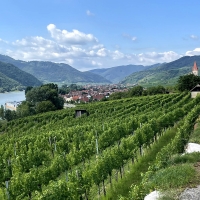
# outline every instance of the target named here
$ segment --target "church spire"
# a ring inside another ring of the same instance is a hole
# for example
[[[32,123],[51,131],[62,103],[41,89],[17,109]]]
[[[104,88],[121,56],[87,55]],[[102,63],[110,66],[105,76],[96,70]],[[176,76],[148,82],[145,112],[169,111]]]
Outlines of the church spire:
[[[198,67],[196,63],[196,62],[195,60],[194,65],[192,69],[192,73],[197,76],[198,76]]]

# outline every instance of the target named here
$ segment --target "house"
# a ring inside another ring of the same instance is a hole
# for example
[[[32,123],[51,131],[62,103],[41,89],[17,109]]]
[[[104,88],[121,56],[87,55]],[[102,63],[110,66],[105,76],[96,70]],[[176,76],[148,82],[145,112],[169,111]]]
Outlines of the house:
[[[199,93],[200,95],[200,85],[199,84],[197,85],[191,90],[190,89],[191,94],[191,98],[195,98]]]
[[[5,109],[7,110],[16,111],[18,106],[23,102],[19,101],[19,102],[16,101],[12,102],[9,102],[5,103]]]

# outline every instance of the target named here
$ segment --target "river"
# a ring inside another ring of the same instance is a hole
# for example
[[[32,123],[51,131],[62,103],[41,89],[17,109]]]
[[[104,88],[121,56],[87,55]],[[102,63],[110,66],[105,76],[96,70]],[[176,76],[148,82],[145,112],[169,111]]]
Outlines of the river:
[[[4,106],[6,102],[21,101],[25,100],[25,91],[13,91],[15,92],[1,93],[0,94],[0,106],[2,105]]]

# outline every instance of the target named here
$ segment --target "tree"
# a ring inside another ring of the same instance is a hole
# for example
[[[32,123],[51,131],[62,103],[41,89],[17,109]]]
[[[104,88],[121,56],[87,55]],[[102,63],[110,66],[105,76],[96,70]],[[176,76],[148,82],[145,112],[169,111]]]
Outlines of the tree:
[[[146,90],[146,93],[149,95],[164,94],[166,93],[166,89],[162,86],[158,85],[160,86],[157,86],[151,87]]]
[[[143,92],[143,87],[141,86],[136,86],[132,88],[129,90],[129,97],[136,96],[141,96]]]
[[[58,86],[56,84],[50,83],[37,87],[33,88],[26,93],[26,101],[27,101],[35,105],[39,103],[40,102],[47,101],[51,101],[52,103],[56,108],[57,109],[62,109],[64,104],[64,102],[63,98],[58,95]]]
[[[26,96],[26,93],[32,89],[33,87],[32,86],[28,86],[27,88],[26,86],[25,93]]]
[[[35,114],[35,110],[34,109],[33,104],[31,104],[31,103],[27,101],[24,101],[17,107],[17,111],[16,112],[18,117],[22,117],[29,116]]]
[[[177,87],[179,91],[189,91],[198,84],[200,84],[200,77],[198,76],[193,75],[195,74],[190,74],[188,75],[180,76],[178,80],[178,82]]]
[[[10,121],[17,118],[16,112],[14,111],[9,110],[5,110],[5,119],[8,121]]]
[[[56,108],[54,104],[50,101],[43,101],[38,103],[37,103],[36,107],[35,111],[36,109],[36,113],[41,113],[45,112],[52,111],[56,110]]]
[[[4,109],[3,105],[1,105],[0,112],[0,118],[3,119],[4,119]]]

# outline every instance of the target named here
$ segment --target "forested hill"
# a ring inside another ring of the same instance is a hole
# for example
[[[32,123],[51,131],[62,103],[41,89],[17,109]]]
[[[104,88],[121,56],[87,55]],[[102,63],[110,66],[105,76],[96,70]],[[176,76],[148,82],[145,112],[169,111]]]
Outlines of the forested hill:
[[[153,68],[144,71],[136,72],[125,78],[121,83],[126,84],[139,84],[145,86],[164,85],[174,85],[177,81],[180,76],[187,74],[191,72],[192,72],[192,68],[195,60],[200,67],[200,56],[184,56],[184,57],[169,63],[165,63]]]
[[[8,63],[0,62],[0,92],[9,91],[11,90],[22,89],[28,86],[38,86],[42,84],[39,80],[32,75],[19,69],[19,68],[13,65]]]
[[[16,60],[8,56],[0,55],[0,61],[1,61],[13,64],[22,70],[27,72],[31,74],[37,78],[44,83],[48,83],[51,82],[64,84],[65,83],[83,83],[81,84],[90,83],[102,83],[106,84],[111,83],[110,81],[99,75],[91,73],[92,72],[81,72],[67,64],[63,63],[56,63],[44,61],[33,61],[27,62],[19,60]]]
[[[111,81],[113,83],[117,83],[121,81],[127,76],[135,72],[146,70],[152,68],[153,68],[160,65],[161,64],[156,64],[154,65],[149,66],[137,65],[125,65],[113,67],[109,68],[95,69],[88,71],[99,75],[100,75]]]

